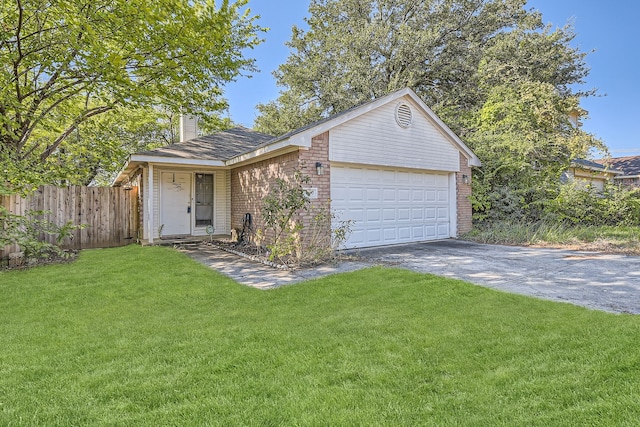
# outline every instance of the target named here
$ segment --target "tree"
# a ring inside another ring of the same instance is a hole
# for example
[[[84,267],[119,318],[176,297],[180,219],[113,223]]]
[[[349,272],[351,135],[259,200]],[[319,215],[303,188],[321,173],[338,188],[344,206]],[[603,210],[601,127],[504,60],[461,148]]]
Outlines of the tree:
[[[474,173],[472,200],[475,218],[481,220],[509,220],[520,219],[537,220],[543,216],[545,205],[559,194],[561,182],[560,176],[569,166],[571,160],[578,157],[585,157],[593,147],[606,153],[606,148],[602,142],[571,123],[567,112],[578,108],[578,97],[563,97],[552,84],[524,81],[517,85],[500,85],[492,88],[485,103],[475,116],[476,127],[466,140],[483,162],[483,166]]]
[[[158,104],[174,112],[183,107],[190,114],[220,111],[226,107],[222,94],[222,86],[242,73],[254,70],[253,60],[244,58],[242,51],[259,43],[257,33],[262,30],[254,24],[255,18],[239,11],[248,0],[224,1],[218,5],[212,0],[147,2],[142,0],[36,0],[27,2],[17,0],[0,3],[0,159],[5,167],[0,169],[0,184],[15,190],[21,183],[37,181],[37,177],[55,171],[60,165],[56,163],[65,158],[62,152],[74,152],[78,129],[84,124],[101,115],[144,108]]]
[[[260,130],[275,133],[269,126],[279,111],[301,111],[300,117],[307,119],[310,111],[322,118],[405,87],[412,87],[437,113],[448,109],[460,111],[481,105],[482,98],[478,92],[477,69],[485,50],[497,36],[515,27],[530,29],[541,25],[540,15],[523,10],[525,0],[421,0],[312,0],[309,10],[312,15],[307,20],[309,28],[306,32],[294,26],[288,46],[292,49],[288,60],[274,73],[278,83],[284,89],[279,99],[273,103],[257,107],[262,114],[255,122]]]
[[[279,134],[405,87],[410,87],[460,136],[470,144],[485,166],[475,172],[474,205],[478,218],[497,219],[510,215],[535,217],[542,211],[541,207],[557,190],[560,174],[574,156],[585,156],[592,148],[607,150],[599,140],[569,123],[568,114],[578,108],[581,97],[592,95],[594,91],[575,91],[576,85],[584,83],[589,71],[585,63],[586,54],[570,45],[575,35],[571,26],[553,30],[544,25],[540,13],[525,9],[525,0],[311,0],[307,32],[295,27],[289,44],[291,55],[274,74],[283,90],[277,100],[257,106],[261,114],[256,120],[256,127],[263,132]]]
[[[68,142],[50,156],[52,162],[58,166],[56,181],[61,184],[74,185],[109,185],[123,166],[125,160],[129,154],[152,149],[165,145],[178,142],[178,115],[162,107],[144,108],[129,108],[121,107],[98,116],[80,125],[69,137]]]

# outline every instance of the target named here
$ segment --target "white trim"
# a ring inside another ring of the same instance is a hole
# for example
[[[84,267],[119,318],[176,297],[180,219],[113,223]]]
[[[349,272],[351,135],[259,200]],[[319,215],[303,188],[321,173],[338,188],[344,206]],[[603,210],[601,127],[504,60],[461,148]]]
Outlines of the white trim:
[[[139,155],[134,154],[130,158],[129,162],[152,162],[156,164],[177,165],[203,166],[220,167],[225,167],[225,162],[218,160],[194,159],[178,158],[161,156]]]
[[[449,225],[450,229],[449,231],[450,237],[455,238],[457,237],[457,215],[458,211],[457,194],[457,190],[456,173],[454,172],[449,174],[449,217]]]
[[[153,244],[154,237],[153,228],[154,219],[153,218],[153,184],[154,164],[148,164],[148,198],[147,202],[148,216],[148,240],[149,244]]]
[[[306,146],[304,145],[296,144],[290,139],[285,139],[287,140],[282,140],[273,144],[262,147],[250,152],[233,158],[223,163],[227,166],[231,166],[243,162],[254,159],[257,157],[262,156],[293,145]],[[309,147],[310,145],[310,139],[309,141]]]

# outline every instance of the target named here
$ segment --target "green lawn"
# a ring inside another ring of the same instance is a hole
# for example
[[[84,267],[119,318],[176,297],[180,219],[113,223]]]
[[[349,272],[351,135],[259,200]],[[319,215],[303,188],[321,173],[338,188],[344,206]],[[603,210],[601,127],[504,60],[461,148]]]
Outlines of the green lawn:
[[[0,274],[0,425],[276,425],[527,425],[637,425],[640,415],[640,316],[616,315],[498,292],[457,281],[395,269],[375,268],[266,291],[243,287],[168,248],[130,246],[125,248],[85,251],[75,263]]]

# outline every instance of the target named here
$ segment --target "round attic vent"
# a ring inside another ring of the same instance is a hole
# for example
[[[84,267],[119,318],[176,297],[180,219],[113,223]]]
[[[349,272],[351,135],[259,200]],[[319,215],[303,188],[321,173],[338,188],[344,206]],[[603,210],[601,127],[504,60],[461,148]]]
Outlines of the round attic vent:
[[[401,103],[397,105],[395,113],[395,118],[398,125],[404,128],[409,127],[412,123],[412,111],[409,105]]]

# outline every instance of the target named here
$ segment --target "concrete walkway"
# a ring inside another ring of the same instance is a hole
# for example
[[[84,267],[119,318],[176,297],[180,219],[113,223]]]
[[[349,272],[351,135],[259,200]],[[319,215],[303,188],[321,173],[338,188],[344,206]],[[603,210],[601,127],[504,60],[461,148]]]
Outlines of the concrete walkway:
[[[483,286],[510,292],[563,302],[611,312],[640,314],[640,257],[556,249],[486,245],[456,240],[402,245],[350,251],[351,255],[357,255],[358,261],[347,261],[334,265],[290,271],[277,270],[207,246],[183,250],[197,260],[246,285],[266,289],[326,275],[355,270],[378,264],[391,265],[416,271],[460,279]]]
[[[328,275],[356,270],[369,267],[370,263],[362,261],[348,261],[306,269],[286,270],[280,270],[210,246],[188,246],[180,249],[195,260],[208,266],[242,284],[260,289],[269,289],[284,285],[291,284]]]

